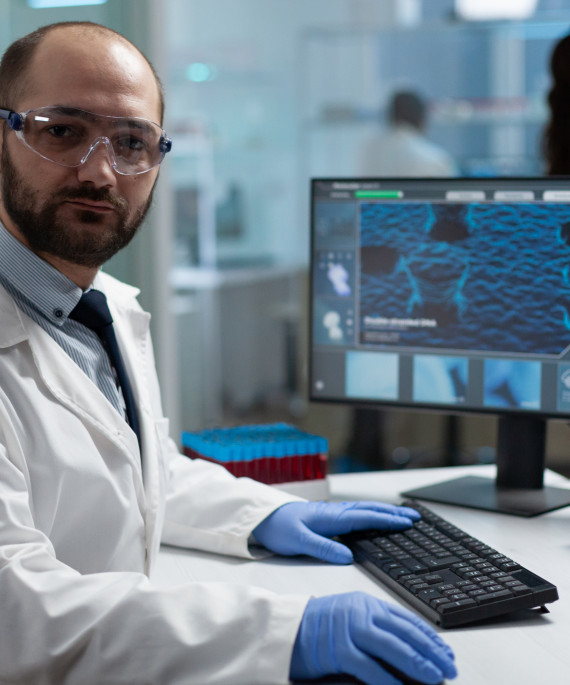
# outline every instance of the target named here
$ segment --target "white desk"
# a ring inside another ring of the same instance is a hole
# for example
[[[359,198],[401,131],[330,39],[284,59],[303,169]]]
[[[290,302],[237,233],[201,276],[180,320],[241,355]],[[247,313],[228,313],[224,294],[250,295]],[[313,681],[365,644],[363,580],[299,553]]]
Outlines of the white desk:
[[[538,517],[529,519],[427,503],[430,508],[558,586],[560,600],[548,606],[551,613],[510,620],[504,619],[483,627],[464,627],[441,632],[455,652],[459,671],[456,685],[566,685],[570,680],[570,507]],[[362,589],[385,600],[401,601],[356,567],[333,566],[306,559],[273,558],[254,562],[168,548],[163,548],[153,579],[157,584],[169,585],[192,580],[230,581],[257,585],[279,593],[304,592],[320,595]],[[331,500],[372,499],[399,503],[398,493],[406,489],[472,473],[494,476],[494,467],[484,466],[349,474],[330,476]],[[548,484],[570,487],[570,482],[549,471],[545,479]]]

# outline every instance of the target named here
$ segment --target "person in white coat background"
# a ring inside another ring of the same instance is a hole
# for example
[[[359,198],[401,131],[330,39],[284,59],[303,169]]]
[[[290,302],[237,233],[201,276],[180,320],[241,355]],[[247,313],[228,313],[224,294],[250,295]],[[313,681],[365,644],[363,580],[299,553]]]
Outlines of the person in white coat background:
[[[11,44],[0,65],[0,682],[55,685],[156,685],[284,683],[291,679],[313,679],[329,673],[349,673],[368,683],[396,683],[390,667],[428,684],[456,675],[452,651],[427,624],[412,613],[359,592],[318,598],[275,595],[259,588],[222,583],[191,583],[172,589],[155,588],[148,578],[161,543],[254,559],[265,554],[307,554],[332,563],[351,563],[351,552],[331,537],[358,528],[406,528],[418,515],[414,510],[371,502],[335,504],[306,502],[245,478],[236,479],[221,467],[182,456],[168,434],[168,421],[163,415],[149,332],[149,318],[136,301],[137,290],[103,273],[99,267],[133,238],[151,202],[159,167],[171,144],[162,126],[164,104],[161,83],[149,62],[132,43],[106,27],[84,22],[67,22],[41,28]],[[94,293],[108,304],[121,359],[114,366],[97,332],[76,315],[78,303]]]
[[[404,90],[393,93],[387,107],[385,130],[366,141],[362,151],[361,165],[359,171],[363,176],[376,177],[380,176],[393,177],[440,177],[455,176],[459,173],[456,163],[448,152],[428,139],[426,132],[428,120],[428,109],[425,101],[417,92]]]

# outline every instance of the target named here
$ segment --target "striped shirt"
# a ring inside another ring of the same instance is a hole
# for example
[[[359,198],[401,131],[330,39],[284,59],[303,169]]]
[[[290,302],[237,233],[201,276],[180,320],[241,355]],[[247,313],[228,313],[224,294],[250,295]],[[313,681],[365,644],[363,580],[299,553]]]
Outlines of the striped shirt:
[[[68,318],[83,293],[82,289],[20,242],[0,223],[0,283],[13,298],[16,304],[23,312],[44,329],[79,366],[118,411],[125,417],[124,401],[108,356],[97,334],[80,323]],[[101,280],[97,275],[92,286],[102,291]]]

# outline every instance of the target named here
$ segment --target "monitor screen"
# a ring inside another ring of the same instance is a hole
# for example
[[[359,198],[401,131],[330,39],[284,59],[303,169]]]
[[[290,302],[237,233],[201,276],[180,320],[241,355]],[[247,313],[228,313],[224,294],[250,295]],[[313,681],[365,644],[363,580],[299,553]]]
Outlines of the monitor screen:
[[[513,420],[508,423],[516,435],[521,425],[542,431],[546,417],[570,418],[570,178],[535,178],[361,179],[316,179],[312,181],[310,399],[401,407],[493,413]]]

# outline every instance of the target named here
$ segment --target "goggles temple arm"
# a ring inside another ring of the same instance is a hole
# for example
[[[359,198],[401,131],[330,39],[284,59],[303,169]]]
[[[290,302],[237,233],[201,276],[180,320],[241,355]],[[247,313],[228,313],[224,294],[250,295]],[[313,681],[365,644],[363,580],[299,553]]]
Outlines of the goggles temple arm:
[[[160,139],[159,146],[160,150],[165,154],[169,152],[171,150],[172,146],[172,140],[169,138],[163,135]]]
[[[3,109],[0,108],[0,118],[5,119],[12,130],[17,131],[21,130],[23,126],[23,116],[11,110]]]

